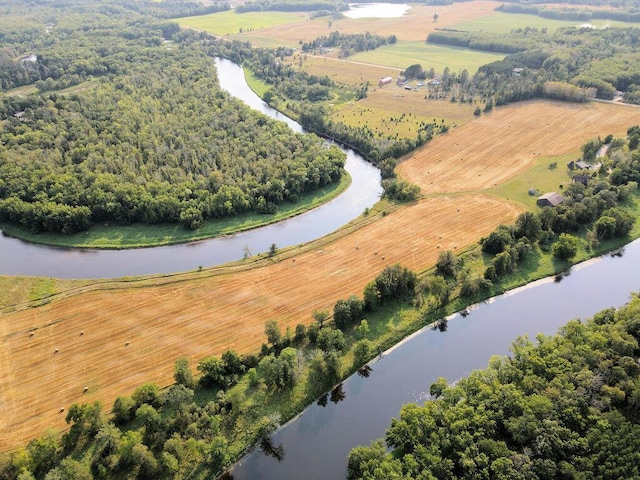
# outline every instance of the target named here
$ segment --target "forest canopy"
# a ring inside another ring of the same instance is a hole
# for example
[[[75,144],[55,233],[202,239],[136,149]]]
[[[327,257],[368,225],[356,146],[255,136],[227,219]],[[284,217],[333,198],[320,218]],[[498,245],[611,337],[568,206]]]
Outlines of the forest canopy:
[[[430,387],[432,399],[422,406],[406,404],[385,434],[386,445],[393,450],[389,454],[380,440],[369,447],[357,447],[350,452],[348,463],[348,479],[423,479],[464,478],[491,479],[595,478],[602,479],[637,478],[640,474],[640,369],[638,365],[640,330],[640,297],[634,296],[628,305],[618,310],[606,309],[587,321],[573,320],[560,329],[559,334],[550,337],[539,335],[534,342],[522,337],[513,343],[510,357],[492,357],[487,369],[475,372],[451,386],[442,377]]]
[[[48,75],[39,88],[55,92],[26,97],[3,96],[0,106],[0,220],[22,224],[34,231],[70,232],[88,229],[93,222],[144,223],[179,222],[196,229],[205,219],[232,216],[245,211],[273,213],[282,202],[295,202],[305,193],[340,180],[346,156],[336,147],[328,147],[318,136],[294,134],[285,124],[270,120],[223,93],[217,82],[214,62],[201,45],[194,43],[187,48],[181,46],[178,25],[150,20],[125,12],[102,22],[102,14],[79,16],[48,28],[57,41],[48,46],[44,40],[27,38],[12,47],[16,51],[31,52],[37,57],[23,71],[33,68],[33,79]],[[55,93],[64,79],[78,84],[91,77],[98,79],[93,87],[66,94]],[[16,78],[7,80],[3,85],[13,86],[27,80]],[[24,42],[39,46],[29,51]],[[166,46],[167,35],[174,41]]]

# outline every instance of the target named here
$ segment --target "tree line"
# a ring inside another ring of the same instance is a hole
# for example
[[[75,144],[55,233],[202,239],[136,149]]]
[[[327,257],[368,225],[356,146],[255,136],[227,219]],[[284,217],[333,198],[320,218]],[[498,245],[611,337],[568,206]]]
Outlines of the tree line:
[[[610,10],[600,9],[596,10],[580,8],[565,8],[561,9],[535,5],[518,3],[512,4],[502,4],[495,9],[507,13],[536,15],[545,18],[561,20],[580,21],[589,21],[593,19],[606,19],[627,22],[640,22],[640,12],[637,12],[633,7],[619,8]]]
[[[394,35],[385,37],[368,32],[361,34],[341,34],[337,31],[333,31],[327,36],[321,36],[309,42],[302,43],[301,48],[303,52],[325,48],[340,48],[339,57],[344,58],[359,52],[373,50],[381,46],[395,44],[398,38]]]

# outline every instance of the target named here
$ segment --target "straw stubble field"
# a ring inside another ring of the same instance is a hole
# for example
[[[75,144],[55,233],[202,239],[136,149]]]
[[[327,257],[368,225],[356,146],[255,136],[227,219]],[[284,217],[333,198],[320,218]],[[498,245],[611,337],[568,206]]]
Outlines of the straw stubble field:
[[[336,300],[357,293],[387,265],[400,263],[417,272],[432,265],[442,249],[461,249],[493,230],[500,223],[511,223],[522,209],[510,202],[476,192],[464,194],[426,198],[363,225],[289,252],[264,266],[243,271],[224,267],[201,272],[136,282],[110,283],[84,293],[63,295],[42,306],[4,314],[0,319],[2,341],[0,379],[0,451],[14,448],[41,434],[48,427],[64,428],[64,409],[73,403],[101,400],[108,411],[117,395],[130,394],[137,386],[149,381],[164,385],[171,383],[175,359],[188,356],[194,365],[199,359],[233,348],[240,353],[256,351],[264,340],[264,322],[275,318],[283,327],[312,322],[313,309],[331,309]],[[537,154],[549,155],[578,149],[585,140],[600,134],[620,134],[639,117],[637,109],[598,104],[568,106],[549,102],[529,102],[499,109],[441,136],[400,164],[400,173],[428,193],[478,190],[511,178],[528,167]]]
[[[241,352],[256,351],[265,340],[264,322],[276,318],[283,327],[311,322],[314,309],[330,309],[337,299],[361,293],[365,285],[385,267],[398,262],[414,270],[421,270],[434,263],[440,249],[464,247],[478,235],[487,234],[498,223],[512,221],[519,211],[515,206],[491,197],[467,196],[456,198],[426,199],[380,219],[355,232],[268,266],[231,274],[220,273],[200,280],[139,288],[131,286],[61,299],[44,306],[15,313],[3,318],[3,366],[0,384],[0,450],[14,447],[50,426],[62,427],[65,413],[60,410],[73,402],[100,400],[109,408],[117,395],[126,394],[148,380],[165,386],[172,381],[173,363],[178,357],[189,357],[194,364],[201,358],[231,349]]]

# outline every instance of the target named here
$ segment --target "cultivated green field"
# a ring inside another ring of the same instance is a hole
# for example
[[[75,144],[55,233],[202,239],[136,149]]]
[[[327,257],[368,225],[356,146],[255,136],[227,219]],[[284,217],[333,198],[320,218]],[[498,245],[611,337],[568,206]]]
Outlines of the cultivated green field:
[[[579,152],[557,157],[538,158],[532,167],[511,180],[492,189],[490,191],[511,201],[520,202],[528,211],[534,211],[538,208],[536,205],[536,200],[541,194],[553,191],[562,192],[560,185],[567,186],[571,183],[571,179],[567,169],[566,165],[570,160],[574,160],[579,156]],[[536,189],[539,193],[532,195],[527,194],[529,189]]]
[[[465,69],[471,74],[475,73],[480,66],[503,59],[505,55],[475,51],[464,48],[433,45],[417,41],[415,42],[399,42],[394,45],[382,47],[371,51],[359,53],[350,57],[350,61],[369,63],[404,69],[413,64],[420,64],[426,71],[433,67],[439,74],[448,66],[453,73]]]
[[[595,19],[588,22],[580,21],[566,21],[543,18],[535,15],[495,12],[495,14],[486,16],[473,20],[452,25],[450,28],[464,31],[498,33],[508,33],[518,28],[533,27],[541,29],[546,27],[550,34],[559,28],[564,27],[578,27],[587,23],[592,25],[597,28],[610,27],[639,27],[637,23],[622,22],[603,19]]]
[[[232,10],[224,12],[201,16],[188,17],[175,19],[182,28],[192,28],[205,31],[217,35],[224,35],[237,34],[243,32],[290,23],[300,22],[309,18],[307,13],[294,12],[290,13],[280,12],[251,12],[239,14]]]

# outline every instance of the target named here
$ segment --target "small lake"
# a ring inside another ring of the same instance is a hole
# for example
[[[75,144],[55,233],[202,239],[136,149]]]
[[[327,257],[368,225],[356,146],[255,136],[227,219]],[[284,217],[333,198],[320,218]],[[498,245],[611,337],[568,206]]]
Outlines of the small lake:
[[[383,438],[392,418],[397,416],[402,405],[409,402],[424,403],[429,397],[429,387],[439,377],[444,377],[451,383],[479,368],[485,368],[491,356],[508,354],[510,345],[518,336],[527,335],[534,341],[537,334],[555,334],[560,326],[575,318],[586,319],[602,309],[627,303],[631,292],[640,292],[640,239],[626,246],[621,257],[608,255],[577,265],[559,282],[549,279],[539,281],[476,306],[467,316],[453,315],[446,324],[446,331],[428,328],[414,335],[370,364],[369,378],[353,375],[327,397],[325,406],[315,404],[309,407],[297,418],[271,436],[271,456],[263,453],[269,449],[256,449],[231,470],[235,480],[331,480],[346,478],[346,461],[349,450],[358,445],[369,445],[372,440]],[[280,453],[281,460],[274,458],[273,451]]]
[[[349,10],[342,12],[344,16],[352,19],[373,18],[393,18],[402,17],[411,7],[407,4],[379,3],[353,3],[349,5]]]
[[[352,182],[348,189],[339,196],[315,209],[287,220],[241,233],[190,243],[158,247],[122,250],[104,250],[59,248],[34,244],[0,234],[0,275],[42,276],[61,278],[112,278],[163,273],[172,273],[197,269],[201,265],[205,267],[218,265],[242,259],[246,248],[254,254],[267,251],[274,242],[280,248],[306,243],[331,233],[356,218],[378,201],[382,193],[380,171],[352,149],[343,148],[347,155],[345,169],[351,176]],[[300,125],[266,104],[247,86],[241,66],[227,60],[217,58],[216,63],[220,85],[232,95],[242,100],[251,107],[271,117],[286,122],[295,132],[304,132]]]

